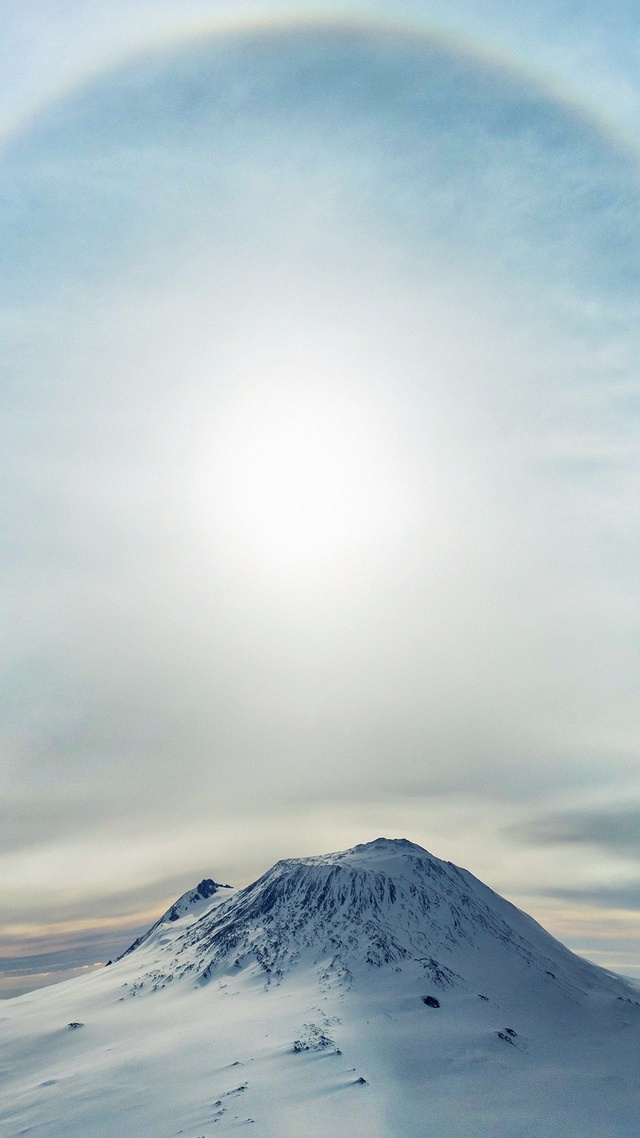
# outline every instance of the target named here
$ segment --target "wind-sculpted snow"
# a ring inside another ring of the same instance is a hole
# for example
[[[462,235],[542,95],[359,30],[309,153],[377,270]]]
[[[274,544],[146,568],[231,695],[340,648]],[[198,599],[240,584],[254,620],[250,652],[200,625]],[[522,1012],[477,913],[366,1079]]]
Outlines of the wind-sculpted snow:
[[[99,972],[14,999],[0,1006],[0,1137],[115,1138],[214,1138],[250,1124],[253,1138],[325,1138],[329,1133],[357,1138],[494,1138],[636,1138],[640,1113],[640,994],[628,983],[569,952],[529,918],[466,872],[406,841],[379,840],[342,853],[279,862],[252,885],[237,892],[207,879],[181,897],[123,957]]]

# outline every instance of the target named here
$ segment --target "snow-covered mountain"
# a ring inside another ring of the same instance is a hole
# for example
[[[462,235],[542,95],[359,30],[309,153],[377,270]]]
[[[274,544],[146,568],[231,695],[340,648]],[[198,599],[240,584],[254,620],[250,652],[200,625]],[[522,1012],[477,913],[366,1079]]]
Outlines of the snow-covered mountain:
[[[630,984],[572,954],[532,920],[469,874],[405,840],[379,840],[341,853],[279,862],[254,884],[238,891],[206,879],[178,900],[118,961],[97,973],[4,1002],[0,1010],[0,1135],[98,1138],[207,1138],[248,1125],[259,1138],[312,1138],[349,1134],[351,1138],[558,1138],[619,1138],[640,1135],[640,994]]]

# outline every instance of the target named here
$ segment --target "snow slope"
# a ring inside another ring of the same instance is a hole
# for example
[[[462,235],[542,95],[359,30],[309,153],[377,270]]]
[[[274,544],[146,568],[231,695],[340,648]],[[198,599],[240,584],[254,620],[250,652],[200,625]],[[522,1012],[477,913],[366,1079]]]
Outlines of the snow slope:
[[[317,1138],[333,1135],[355,1138],[628,1138],[640,1136],[640,994],[625,981],[573,955],[525,915],[465,871],[441,861],[409,842],[381,839],[342,853],[281,862],[240,892],[207,881],[185,895],[118,961],[100,972],[6,1001],[0,1007],[0,1135],[5,1136],[108,1138],[209,1138],[249,1127],[256,1138]]]

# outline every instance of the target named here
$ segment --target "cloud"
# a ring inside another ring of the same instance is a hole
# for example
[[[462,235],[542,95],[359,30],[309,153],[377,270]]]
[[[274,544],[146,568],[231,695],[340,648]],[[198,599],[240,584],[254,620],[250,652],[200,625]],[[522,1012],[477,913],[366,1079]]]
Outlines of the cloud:
[[[209,43],[107,77],[59,107],[13,149],[8,165],[34,188],[33,203],[14,235],[16,272],[30,289],[73,289],[75,321],[54,327],[58,301],[24,309],[31,364],[13,350],[34,411],[18,401],[6,433],[17,430],[20,477],[9,496],[20,559],[14,597],[23,606],[35,663],[16,667],[16,719],[33,687],[48,740],[31,721],[35,749],[60,779],[94,778],[105,801],[155,799],[154,765],[168,774],[178,757],[198,771],[210,747],[220,794],[226,793],[220,740],[229,751],[228,770],[251,769],[250,753],[280,751],[289,784],[292,751],[310,755],[300,778],[308,788],[326,783],[330,753],[349,763],[356,783],[363,767],[382,768],[391,748],[413,777],[438,787],[442,752],[468,777],[507,777],[511,754],[536,746],[517,734],[547,677],[539,620],[547,604],[530,571],[549,572],[535,544],[558,532],[557,501],[566,493],[536,405],[543,389],[558,415],[551,387],[568,332],[555,327],[540,346],[538,317],[522,317],[522,306],[542,271],[605,290],[601,249],[617,224],[623,256],[606,258],[624,286],[633,208],[622,194],[618,210],[603,209],[593,185],[604,181],[613,200],[625,170],[598,136],[510,78],[437,51],[371,37],[324,35],[314,80],[300,85],[316,49],[312,36],[284,36]],[[301,613],[265,574],[264,549],[234,544],[236,534],[215,526],[215,475],[206,456],[235,441],[245,402],[261,398],[252,376],[296,399],[312,370],[325,374],[326,414],[344,414],[344,387],[365,426],[376,419],[391,442],[370,459],[389,476],[392,500],[412,502],[399,527],[389,526],[308,589]],[[562,177],[593,197],[593,209],[567,207]],[[521,292],[518,313],[508,310],[514,265]],[[602,440],[581,436],[587,467]],[[498,290],[495,303],[477,296],[483,278]],[[583,361],[571,354],[571,384],[580,384]],[[451,733],[452,704],[466,708]],[[512,401],[509,376],[518,368],[517,398]],[[541,449],[550,474],[534,469]],[[526,520],[518,514],[523,496],[530,496]],[[517,610],[534,603],[531,622]],[[561,573],[551,587],[564,595]],[[571,545],[564,563],[582,553]],[[567,451],[567,426],[557,428]]]
[[[116,917],[124,910],[113,894],[194,873],[202,863],[252,868],[280,855],[276,838],[299,851],[306,822],[320,802],[346,805],[340,826],[307,831],[346,844],[361,837],[358,801],[427,803],[412,836],[428,845],[428,803],[445,794],[475,799],[478,817],[498,800],[505,809],[558,790],[630,778],[637,754],[635,615],[636,547],[637,188],[633,166],[594,124],[508,72],[433,42],[371,32],[293,30],[205,40],[129,63],[58,100],[7,147],[0,168],[7,263],[2,285],[3,320],[10,333],[0,479],[8,540],[0,554],[8,633],[1,661],[5,687],[2,725],[7,818],[0,835],[3,882],[13,901],[40,863],[59,910],[97,901]],[[581,842],[559,823],[551,842]]]
[[[606,850],[634,857],[640,856],[640,811],[635,807],[614,809],[590,810],[553,814],[510,828],[508,834],[516,840],[539,845],[585,844],[598,846]],[[632,894],[636,886],[628,886]]]
[[[640,880],[634,882],[615,885],[585,887],[572,889],[567,887],[554,889],[544,889],[540,892],[545,896],[554,897],[560,900],[601,908],[607,910],[628,910],[640,913]]]
[[[41,288],[70,273],[99,279],[151,253],[148,240],[159,236],[161,257],[197,231],[198,248],[210,239],[217,252],[232,241],[250,248],[257,239],[316,239],[318,225],[376,230],[422,261],[429,246],[468,268],[481,255],[484,274],[505,273],[522,284],[554,270],[554,289],[568,280],[576,293],[628,285],[635,279],[638,197],[626,157],[586,121],[505,70],[443,48],[437,41],[364,31],[292,30],[199,40],[175,52],[151,54],[102,77],[59,102],[9,145],[4,160],[6,243],[17,279],[5,278],[15,291],[21,277]]]

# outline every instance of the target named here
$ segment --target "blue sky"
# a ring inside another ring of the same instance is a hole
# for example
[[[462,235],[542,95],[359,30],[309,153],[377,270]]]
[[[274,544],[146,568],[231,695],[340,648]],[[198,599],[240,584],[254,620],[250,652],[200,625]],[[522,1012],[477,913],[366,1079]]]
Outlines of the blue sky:
[[[88,3],[9,5],[0,185],[2,365],[3,645],[1,870],[6,993],[105,958],[202,874],[243,884],[278,857],[341,848],[384,833],[409,837],[472,870],[576,948],[621,971],[639,974],[638,763],[638,261],[640,254],[635,62],[638,20],[629,5],[419,5],[189,5]]]

